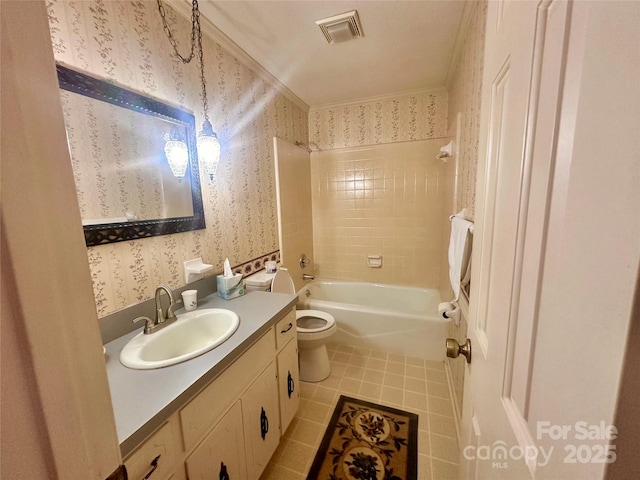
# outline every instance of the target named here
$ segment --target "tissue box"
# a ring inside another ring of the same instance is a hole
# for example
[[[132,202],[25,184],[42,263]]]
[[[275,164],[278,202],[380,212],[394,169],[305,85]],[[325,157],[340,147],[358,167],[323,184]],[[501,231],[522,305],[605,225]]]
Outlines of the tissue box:
[[[244,288],[242,280],[242,274],[238,273],[232,277],[226,278],[222,275],[217,275],[217,292],[220,297],[227,300],[235,298],[244,295]]]

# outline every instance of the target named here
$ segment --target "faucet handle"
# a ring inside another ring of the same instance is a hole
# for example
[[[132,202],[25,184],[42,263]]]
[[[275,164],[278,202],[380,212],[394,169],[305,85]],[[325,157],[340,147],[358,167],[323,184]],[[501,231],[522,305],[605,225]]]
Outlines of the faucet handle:
[[[154,321],[150,318],[146,316],[139,316],[132,321],[133,325],[139,321],[143,320],[145,321],[144,334],[150,334],[154,326]]]

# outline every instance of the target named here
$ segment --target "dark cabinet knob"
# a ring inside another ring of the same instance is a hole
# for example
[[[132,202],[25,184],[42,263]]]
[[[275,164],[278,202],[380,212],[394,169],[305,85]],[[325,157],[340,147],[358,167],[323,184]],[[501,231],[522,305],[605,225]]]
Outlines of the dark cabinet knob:
[[[287,380],[288,398],[291,398],[291,396],[294,390],[294,381],[290,371],[289,370]]]
[[[230,478],[228,474],[226,465],[222,462],[221,463],[221,464],[219,476],[219,480],[230,480]]]
[[[268,420],[268,418],[265,411],[263,407],[261,407],[260,423],[261,425],[261,435],[263,440],[265,440],[269,427]]]

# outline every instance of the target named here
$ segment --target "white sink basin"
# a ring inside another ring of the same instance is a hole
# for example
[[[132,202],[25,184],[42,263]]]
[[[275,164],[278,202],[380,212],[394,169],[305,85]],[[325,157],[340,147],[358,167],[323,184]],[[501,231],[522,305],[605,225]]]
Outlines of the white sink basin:
[[[176,322],[155,333],[146,335],[142,333],[138,334],[127,343],[121,352],[120,357],[121,364],[133,369],[153,369],[176,364],[193,358],[207,352],[226,341],[235,332],[238,327],[240,319],[236,313],[225,309],[205,309],[179,315]]]

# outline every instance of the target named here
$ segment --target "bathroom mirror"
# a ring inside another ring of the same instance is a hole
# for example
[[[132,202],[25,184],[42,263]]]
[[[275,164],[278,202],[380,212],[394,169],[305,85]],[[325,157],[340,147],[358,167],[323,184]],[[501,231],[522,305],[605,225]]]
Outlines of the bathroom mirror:
[[[87,246],[92,246],[153,236],[203,229],[205,225],[195,143],[195,118],[191,113],[57,64],[58,77],[76,188]],[[168,164],[164,148],[167,138],[178,138],[186,143],[189,159],[186,173],[183,178],[175,177]]]

